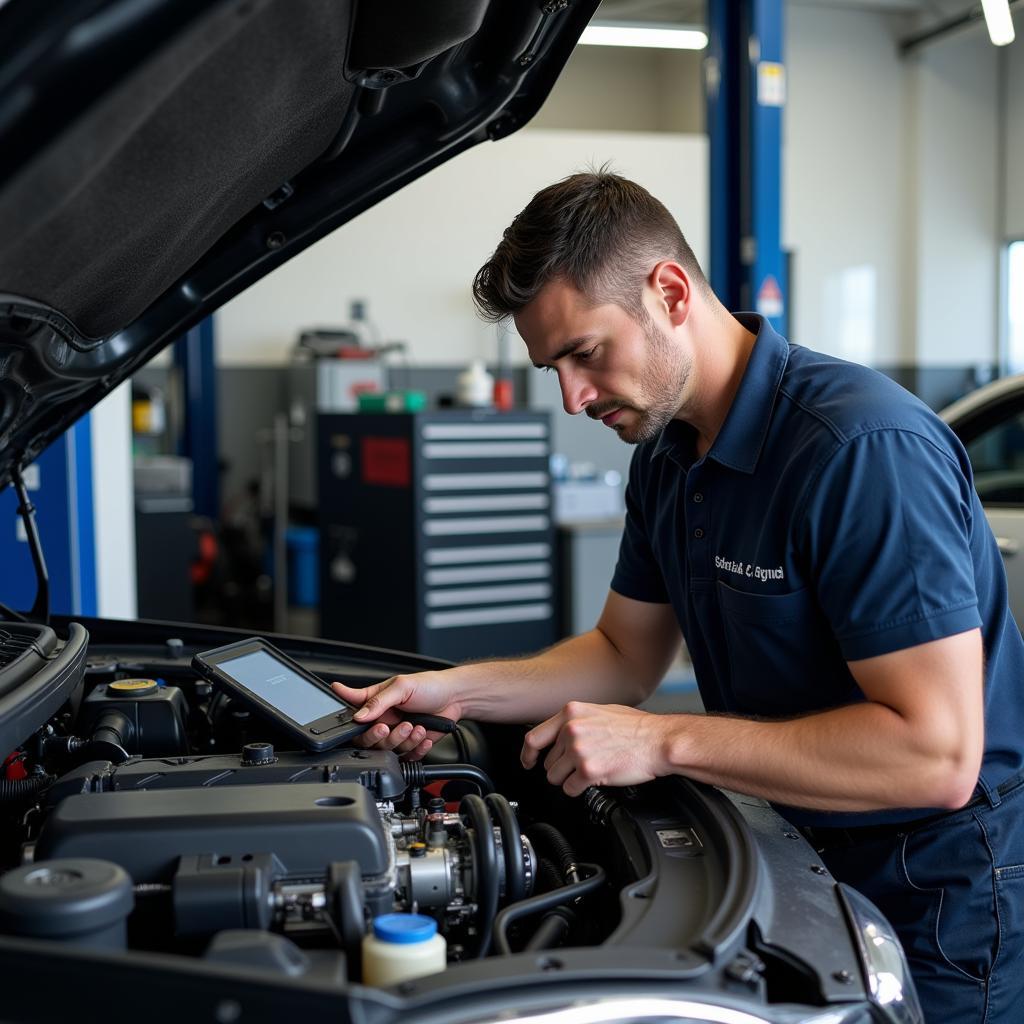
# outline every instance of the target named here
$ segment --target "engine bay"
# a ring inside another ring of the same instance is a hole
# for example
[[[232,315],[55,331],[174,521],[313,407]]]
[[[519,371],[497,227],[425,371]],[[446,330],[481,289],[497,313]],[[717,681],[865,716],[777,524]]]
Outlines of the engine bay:
[[[0,789],[0,945],[58,943],[75,955],[157,956],[345,986],[364,981],[363,944],[381,915],[426,915],[444,940],[446,969],[397,988],[407,994],[473,975],[473,963],[508,980],[583,969],[589,977],[701,978],[758,1000],[826,1005],[842,971],[855,968],[850,936],[830,877],[790,868],[795,836],[764,803],[738,800],[679,778],[622,790],[593,789],[574,800],[518,764],[523,729],[466,724],[436,744],[426,762],[404,762],[392,752],[344,746],[319,754],[294,749],[268,722],[191,670],[192,654],[231,635],[191,626],[185,638],[158,624],[92,622],[0,625],[0,738],[6,758]],[[343,644],[282,638],[293,657],[323,679],[374,681],[435,664],[426,659]]]
[[[38,673],[46,658],[69,663],[69,704],[8,757],[5,811],[32,802],[13,829],[21,840],[4,851],[6,874],[0,882],[0,919],[13,934],[126,948],[200,953],[218,933],[245,929],[284,936],[303,948],[343,949],[351,978],[358,980],[359,947],[370,920],[384,913],[426,913],[436,920],[451,963],[486,956],[495,942],[495,919],[500,909],[564,887],[566,897],[534,920],[540,939],[499,922],[497,941],[503,951],[532,942],[600,941],[615,924],[614,908],[580,906],[580,890],[595,891],[606,876],[605,867],[581,863],[569,838],[548,821],[517,817],[517,804],[498,792],[486,771],[468,760],[484,744],[478,730],[465,725],[432,764],[401,762],[393,752],[346,747],[320,754],[278,748],[273,725],[188,670],[183,643],[170,640],[157,677],[125,676],[122,664],[90,663],[75,653],[74,635],[61,649],[47,627],[9,625],[4,631],[12,651],[20,638],[25,650],[13,660]],[[697,833],[680,821],[656,832],[682,869],[702,852]],[[630,861],[630,882],[649,874],[652,853],[641,848],[616,851],[620,861]],[[617,802],[594,791],[582,809],[591,827],[611,814]],[[89,862],[113,864],[103,888]]]

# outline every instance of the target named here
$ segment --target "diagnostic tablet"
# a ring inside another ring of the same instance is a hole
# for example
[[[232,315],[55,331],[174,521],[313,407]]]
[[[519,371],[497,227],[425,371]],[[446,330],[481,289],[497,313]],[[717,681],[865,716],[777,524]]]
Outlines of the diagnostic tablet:
[[[337,696],[328,685],[265,640],[252,638],[195,655],[192,661],[193,668],[201,675],[270,720],[305,748],[314,751],[324,751],[342,744],[366,731],[371,723],[354,722],[352,717],[356,709]]]

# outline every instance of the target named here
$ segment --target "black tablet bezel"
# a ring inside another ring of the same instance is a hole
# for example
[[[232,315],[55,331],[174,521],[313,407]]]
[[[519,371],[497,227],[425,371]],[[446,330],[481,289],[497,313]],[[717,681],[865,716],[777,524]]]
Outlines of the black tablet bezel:
[[[257,636],[194,655],[191,666],[201,675],[268,718],[305,748],[317,752],[328,750],[340,745],[366,731],[368,724],[353,722],[352,717],[356,709],[341,698],[325,683],[268,641]],[[339,711],[302,725],[252,691],[220,667],[223,663],[253,653],[264,652],[310,684],[320,689],[338,703]]]

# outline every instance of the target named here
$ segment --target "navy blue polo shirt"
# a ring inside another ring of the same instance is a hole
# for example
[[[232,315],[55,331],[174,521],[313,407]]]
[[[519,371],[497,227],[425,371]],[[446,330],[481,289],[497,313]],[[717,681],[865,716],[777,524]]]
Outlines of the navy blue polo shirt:
[[[709,711],[773,717],[791,716],[865,700],[845,662],[875,656],[982,627],[986,662],[984,786],[995,787],[1022,769],[1024,733],[1024,643],[1009,610],[1004,566],[976,493],[966,451],[947,426],[920,401],[879,372],[787,343],[759,315],[737,314],[737,319],[758,338],[726,421],[707,454],[696,457],[694,428],[674,419],[657,439],[636,447],[626,495],[627,517],[612,589],[629,599],[672,604],[688,647],[704,704]],[[860,825],[921,816],[935,809],[857,814],[779,808],[797,824]]]

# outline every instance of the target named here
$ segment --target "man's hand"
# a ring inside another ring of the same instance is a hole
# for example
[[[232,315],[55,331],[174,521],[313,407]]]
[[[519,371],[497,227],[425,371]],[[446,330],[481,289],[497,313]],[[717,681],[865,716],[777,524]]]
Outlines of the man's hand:
[[[552,746],[544,761],[548,781],[563,788],[567,795],[576,797],[591,785],[623,786],[639,784],[671,772],[666,750],[672,719],[624,706],[570,702],[559,712],[527,733],[521,755],[522,764],[528,769],[534,766],[542,749]]]
[[[410,760],[421,760],[442,734],[427,730],[420,726],[402,720],[399,712],[403,710],[437,715],[457,721],[463,716],[462,708],[453,695],[452,687],[441,672],[425,672],[412,675],[400,675],[363,689],[350,687],[338,682],[332,683],[333,691],[348,703],[361,709],[354,716],[356,720],[376,723],[353,742],[358,746],[392,750]]]

